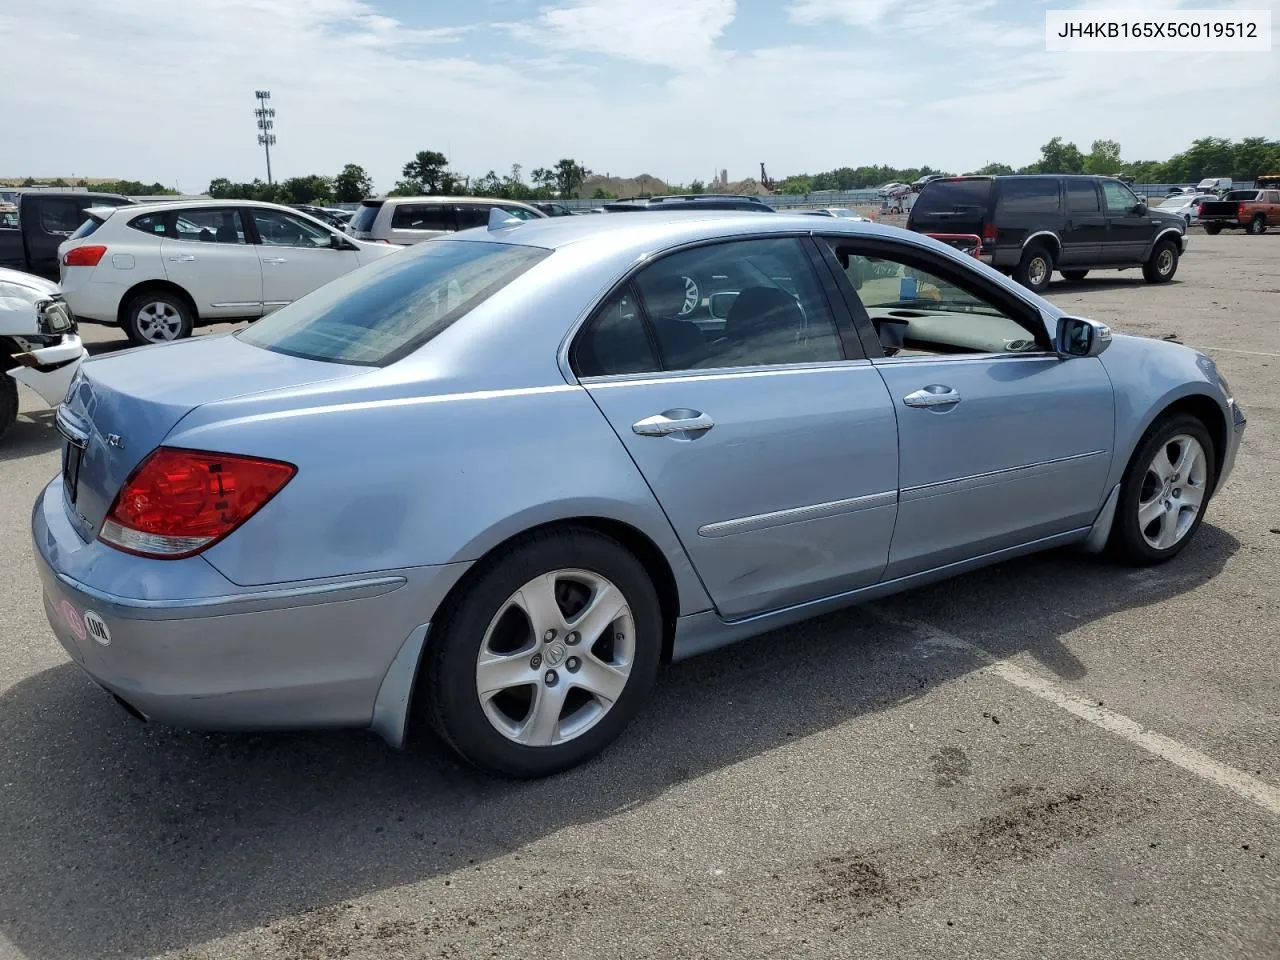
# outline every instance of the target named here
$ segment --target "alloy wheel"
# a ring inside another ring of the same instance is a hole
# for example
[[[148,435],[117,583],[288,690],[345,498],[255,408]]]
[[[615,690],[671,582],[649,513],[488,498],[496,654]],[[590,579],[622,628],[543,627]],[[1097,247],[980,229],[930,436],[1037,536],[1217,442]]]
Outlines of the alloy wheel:
[[[535,577],[512,594],[492,618],[482,641],[476,663],[476,691],[487,719],[504,737],[526,746],[546,747],[570,741],[594,727],[620,698],[627,685],[635,655],[636,635],[631,610],[624,595],[612,582],[596,573],[579,569],[561,569]]]
[[[1149,546],[1158,550],[1167,550],[1181,541],[1193,526],[1206,496],[1207,458],[1204,449],[1198,440],[1185,433],[1171,438],[1157,451],[1144,476],[1138,499],[1138,523],[1144,539]]]
[[[153,343],[171,341],[177,338],[182,328],[182,317],[173,305],[165,301],[153,301],[141,306],[136,316],[136,325],[138,332],[145,341]]]

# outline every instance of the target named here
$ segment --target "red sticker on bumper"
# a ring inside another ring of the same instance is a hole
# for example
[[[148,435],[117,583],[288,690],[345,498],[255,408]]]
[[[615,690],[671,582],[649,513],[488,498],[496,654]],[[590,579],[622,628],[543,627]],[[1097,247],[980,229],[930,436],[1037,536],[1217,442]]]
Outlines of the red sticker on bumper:
[[[73,605],[65,599],[60,602],[59,609],[60,614],[65,624],[71,631],[78,641],[85,641],[87,633],[83,618]]]

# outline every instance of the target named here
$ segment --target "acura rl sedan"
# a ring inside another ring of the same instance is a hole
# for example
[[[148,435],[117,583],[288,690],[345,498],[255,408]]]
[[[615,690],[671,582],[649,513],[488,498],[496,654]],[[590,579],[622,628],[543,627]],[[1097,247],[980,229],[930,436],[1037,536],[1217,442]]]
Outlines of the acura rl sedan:
[[[84,671],[136,716],[193,728],[370,727],[398,747],[421,719],[470,762],[505,776],[540,776],[577,764],[607,746],[641,710],[661,665],[826,611],[1031,552],[1070,544],[1139,565],[1165,562],[1188,546],[1234,460],[1246,420],[1211,359],[1179,344],[1115,335],[1103,324],[1067,314],[976,261],[928,237],[870,223],[801,215],[693,212],[509,221],[496,211],[490,224],[416,247],[344,276],[237,333],[169,343],[85,362],[58,413],[63,467],[35,502],[32,526],[47,616],[57,637]],[[697,278],[698,302],[687,304],[688,278]]]

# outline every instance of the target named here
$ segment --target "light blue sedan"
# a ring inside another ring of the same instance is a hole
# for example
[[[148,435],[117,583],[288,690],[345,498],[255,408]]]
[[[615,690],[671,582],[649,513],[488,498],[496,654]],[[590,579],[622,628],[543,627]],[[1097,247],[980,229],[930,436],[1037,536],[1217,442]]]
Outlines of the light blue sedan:
[[[420,246],[344,277],[234,335],[204,337],[94,359],[83,366],[58,414],[64,465],[34,505],[33,532],[49,623],[75,662],[134,715],[195,728],[369,727],[399,746],[422,716],[467,760],[502,775],[537,776],[567,768],[604,748],[642,708],[662,664],[830,610],[1038,550],[1072,544],[1143,565],[1168,560],[1188,545],[1235,459],[1246,419],[1211,360],[1185,346],[1124,336],[1060,310],[962,253],[921,235],[861,222],[801,215],[640,213],[636,216],[501,222]]]

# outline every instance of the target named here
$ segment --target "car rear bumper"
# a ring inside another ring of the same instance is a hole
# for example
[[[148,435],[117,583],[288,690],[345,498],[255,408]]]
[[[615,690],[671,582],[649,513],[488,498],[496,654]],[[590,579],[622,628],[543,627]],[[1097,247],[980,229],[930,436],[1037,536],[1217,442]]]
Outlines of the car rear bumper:
[[[59,642],[94,681],[145,718],[185,728],[227,730],[373,726],[394,744],[402,739],[412,681],[427,620],[469,564],[415,568],[319,582],[275,584],[268,588],[242,588],[226,580],[199,556],[181,561],[151,560],[124,554],[98,542],[83,542],[67,517],[60,478],[53,480],[38,497],[33,511],[32,530],[46,616]],[[166,596],[165,579],[170,570],[173,582],[207,595],[184,597]],[[397,693],[394,703],[385,704],[379,694],[385,686]],[[415,654],[406,662],[401,650],[406,646]]]

